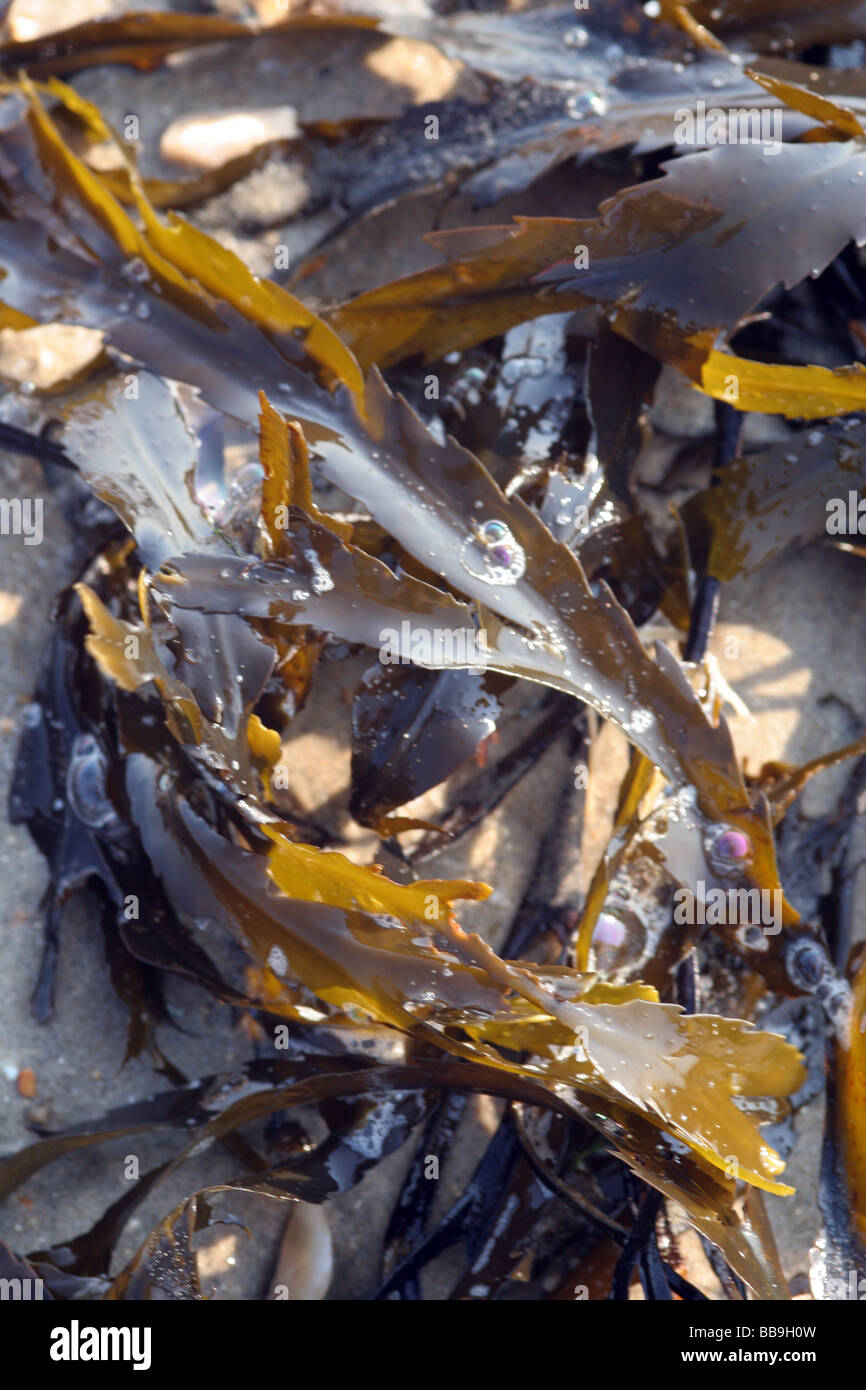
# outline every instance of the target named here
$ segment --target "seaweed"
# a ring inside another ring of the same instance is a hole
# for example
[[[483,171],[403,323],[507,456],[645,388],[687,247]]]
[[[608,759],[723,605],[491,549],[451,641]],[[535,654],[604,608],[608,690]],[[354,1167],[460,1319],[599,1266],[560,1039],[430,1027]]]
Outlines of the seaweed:
[[[836,821],[804,829],[799,798],[813,776],[863,754],[862,729],[802,764],[746,769],[724,703],[739,707],[706,647],[725,588],[833,533],[828,507],[862,513],[864,370],[818,341],[809,362],[784,360],[795,288],[833,272],[844,337],[860,355],[862,205],[866,87],[851,68],[805,62],[817,6],[662,4],[659,16],[620,0],[578,27],[571,5],[514,13],[368,17],[298,13],[273,26],[177,12],[93,21],[0,50],[0,269],[4,336],[70,323],[93,333],[93,353],[44,389],[25,381],[0,422],[0,444],[38,460],[52,489],[95,498],[76,578],[55,604],[54,631],[24,724],[9,803],[48,861],[44,950],[32,1007],[44,1024],[66,982],[58,951],[68,900],[93,889],[113,987],[129,1013],[124,1061],[147,1053],[168,1088],[79,1123],[53,1128],[0,1161],[0,1196],[8,1196],[56,1159],[140,1133],[182,1140],[84,1233],[21,1257],[0,1246],[4,1276],[43,1279],[52,1300],[205,1300],[196,1244],[234,1191],[318,1206],[353,1187],[420,1129],[420,1143],[390,1210],[375,1298],[421,1299],[438,1256],[463,1246],[451,1300],[574,1298],[579,1287],[625,1302],[637,1279],[648,1301],[705,1300],[666,1225],[675,1205],[699,1234],[724,1297],[791,1298],[761,1198],[794,1192],[783,1178],[793,1116],[821,1086],[814,1059],[826,1045],[829,1079],[822,1185],[824,1281],[864,1266],[862,959],[797,861],[837,873]],[[429,102],[436,148],[418,152],[419,108],[408,103],[387,121],[302,122],[293,144],[327,228],[317,247],[422,190],[478,209],[554,175],[578,181],[591,166],[617,182],[593,217],[543,216],[432,232],[443,262],[323,307],[277,279],[262,277],[183,208],[197,207],[288,152],[279,140],[194,180],[157,177],[93,102],[58,79],[122,63],[145,75],[209,45],[222,55],[319,30],[422,41],[464,63],[485,95]],[[230,1010],[259,1054],[233,1070],[188,1078],[172,1059],[169,977],[191,981]],[[289,769],[299,732],[343,684],[349,764],[341,814],[304,803]],[[675,486],[647,480],[661,391],[674,378],[716,404],[715,471],[695,452],[670,464]],[[527,880],[509,903],[477,849],[490,825],[504,826],[543,758],[554,764]],[[678,141],[673,123],[692,116],[707,83],[720,101],[781,118],[772,159],[757,141]],[[497,1119],[461,1193],[436,1210],[426,1162],[459,1142],[472,1095],[493,1098]],[[186,1194],[123,1260],[119,1254],[131,1215],[211,1143],[224,1149],[225,1178]],[[578,864],[587,770],[606,734],[622,737],[630,759],[607,827],[593,823],[595,862]],[[795,421],[783,437],[744,454],[740,417],[757,411]],[[283,1127],[294,1110],[313,1117],[317,1138],[293,1145]],[[856,7],[834,6],[839,43],[858,37]],[[771,322],[772,362],[753,329]],[[772,921],[752,916],[752,901],[773,901]]]

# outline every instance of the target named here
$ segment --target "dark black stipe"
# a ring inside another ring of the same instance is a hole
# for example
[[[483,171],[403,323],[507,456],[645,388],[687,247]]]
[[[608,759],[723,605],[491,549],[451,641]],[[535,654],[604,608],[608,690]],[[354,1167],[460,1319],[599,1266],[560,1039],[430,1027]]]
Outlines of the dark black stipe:
[[[684,957],[677,968],[676,975],[676,987],[677,1001],[686,1013],[693,1014],[698,1010],[700,998],[700,975],[696,951],[693,947]]]
[[[56,442],[43,435],[37,435],[7,423],[0,422],[0,445],[11,452],[36,458],[42,461],[52,462],[69,469],[75,469],[75,465]]]
[[[619,1257],[614,1273],[610,1298],[615,1301],[627,1301],[632,1273],[637,1263],[648,1298],[652,1299],[671,1298],[666,1281],[662,1279],[665,1291],[661,1294],[658,1267],[660,1263],[655,1234],[655,1223],[662,1200],[662,1194],[651,1189],[643,1199],[640,1209]]]
[[[688,662],[697,663],[703,659],[715,622],[719,603],[720,585],[718,580],[705,574],[701,577],[692,610],[690,629],[683,653],[683,659]],[[718,472],[725,467],[739,454],[743,415],[727,402],[715,402],[715,419],[716,431],[714,453],[712,486],[718,482]]]

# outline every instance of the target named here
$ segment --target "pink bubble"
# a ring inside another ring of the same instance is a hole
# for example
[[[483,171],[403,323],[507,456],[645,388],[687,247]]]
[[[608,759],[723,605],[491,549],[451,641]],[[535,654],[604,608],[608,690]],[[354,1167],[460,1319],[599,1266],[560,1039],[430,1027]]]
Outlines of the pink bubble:
[[[751,845],[747,836],[740,831],[728,830],[721,834],[715,844],[715,851],[725,859],[736,860],[747,858],[751,852]]]
[[[491,552],[492,557],[502,566],[507,568],[512,564],[514,557],[514,550],[508,543],[502,543],[492,547]]]
[[[608,913],[602,913],[599,917],[593,933],[593,945],[598,946],[605,945],[617,948],[621,946],[626,938],[627,932],[625,924],[618,918]]]

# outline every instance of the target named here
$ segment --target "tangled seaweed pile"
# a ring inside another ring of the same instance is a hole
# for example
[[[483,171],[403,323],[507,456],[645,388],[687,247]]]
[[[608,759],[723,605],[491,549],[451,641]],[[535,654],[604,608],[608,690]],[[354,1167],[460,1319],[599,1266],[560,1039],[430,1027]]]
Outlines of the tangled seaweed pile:
[[[807,1075],[797,1047],[763,1024],[783,997],[809,998],[825,1029],[831,1078],[823,1186],[826,1270],[864,1269],[864,966],[834,919],[803,921],[780,883],[774,839],[807,779],[866,750],[862,739],[798,769],[771,763],[747,778],[738,761],[704,645],[722,584],[825,532],[827,498],[864,496],[863,265],[866,89],[861,68],[811,62],[814,44],[866,38],[857,6],[834,5],[829,36],[818,4],[661,4],[661,18],[613,0],[576,22],[572,8],[403,22],[487,79],[485,103],[440,102],[437,140],[419,153],[417,109],[384,126],[302,132],[311,186],[341,205],[316,254],[344,224],[410,192],[450,184],[488,204],[565,162],[636,147],[642,162],[592,219],[540,218],[434,234],[444,262],[317,314],[191,222],[154,209],[191,204],[247,174],[261,149],[194,181],[149,179],[97,109],[58,77],[105,61],[152,69],[180,50],[264,41],[248,24],[175,14],[129,17],[7,47],[0,138],[0,324],[23,335],[57,319],[101,334],[89,360],[35,409],[30,389],[0,425],[0,443],[75,473],[104,506],[80,505],[92,558],[65,595],[22,742],[11,804],[50,862],[52,888],[36,1011],[50,1013],[63,906],[81,885],[98,883],[113,977],[129,1009],[128,1056],[149,1049],[176,1088],[36,1142],[0,1163],[3,1195],[64,1153],[154,1126],[180,1127],[185,1144],[74,1242],[26,1256],[55,1298],[202,1297],[192,1244],[221,1188],[196,1192],[163,1219],[125,1269],[109,1275],[113,1246],[135,1206],[206,1141],[220,1139],[244,1171],[225,1186],[316,1203],[352,1185],[423,1122],[425,1132],[388,1232],[383,1296],[418,1297],[420,1269],[446,1246],[464,1238],[471,1258],[454,1297],[519,1294],[572,1297],[601,1248],[613,1248],[613,1296],[624,1298],[636,1270],[648,1298],[702,1297],[657,1245],[660,1202],[674,1200],[707,1243],[728,1296],[790,1297],[765,1225],[760,1192],[786,1193],[782,1159],[760,1127],[790,1117]],[[569,726],[584,757],[601,718],[622,730],[632,749],[611,838],[581,909],[557,940],[544,913],[518,915],[501,954],[471,929],[472,906],[491,892],[483,882],[415,878],[415,866],[477,824],[555,733]],[[295,717],[349,653],[379,651],[355,696],[351,812],[400,854],[404,882],[352,861],[298,812],[287,777]],[[638,506],[633,474],[663,364],[718,401],[717,475],[663,527]],[[263,1054],[236,1077],[186,1082],[157,1043],[163,972],[177,972],[258,1021]],[[447,1144],[469,1092],[505,1098],[509,1107],[463,1199],[432,1231],[423,1157]],[[785,138],[771,158],[759,143],[719,143],[655,164],[671,144],[674,114],[705,94],[779,115]],[[550,688],[531,736],[430,822],[404,808],[464,766],[517,709],[527,682]],[[317,1107],[326,1136],[310,1148],[264,1157],[255,1123],[298,1106]],[[737,424],[748,410],[822,422],[758,452],[739,457]],[[795,352],[799,283],[825,287],[821,366]],[[359,1055],[340,1040],[371,1023],[408,1037],[404,1062]],[[277,29],[364,27],[372,20],[299,16]],[[649,650],[638,630],[660,615],[677,641]],[[244,953],[206,951],[201,923]],[[756,901],[775,903],[771,922],[750,910]]]

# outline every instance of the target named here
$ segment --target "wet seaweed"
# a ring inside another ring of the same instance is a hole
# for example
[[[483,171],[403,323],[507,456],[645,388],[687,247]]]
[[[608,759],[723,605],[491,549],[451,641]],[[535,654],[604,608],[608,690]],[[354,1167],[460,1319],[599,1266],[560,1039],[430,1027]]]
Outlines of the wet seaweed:
[[[864,511],[863,173],[866,82],[850,64],[804,61],[811,43],[859,40],[862,6],[728,3],[643,6],[619,0],[577,24],[573,7],[415,18],[298,14],[272,26],[176,12],[101,20],[0,48],[0,332],[14,341],[57,322],[91,331],[91,351],[46,386],[7,375],[0,443],[96,498],[80,539],[87,556],[55,606],[53,635],[23,725],[9,805],[48,861],[43,957],[32,1008],[46,1023],[65,984],[58,949],[69,900],[91,891],[114,990],[129,1014],[124,1060],[147,1053],[168,1089],[79,1123],[50,1130],[0,1161],[0,1197],[67,1155],[141,1133],[183,1138],[86,1232],[22,1257],[0,1246],[3,1277],[43,1279],[52,1300],[204,1300],[195,1249],[233,1191],[321,1206],[422,1133],[387,1222],[376,1299],[421,1299],[438,1256],[462,1246],[462,1265],[443,1296],[456,1300],[596,1298],[700,1301],[708,1296],[680,1259],[669,1213],[679,1208],[707,1248],[717,1297],[790,1298],[761,1194],[791,1195],[783,1176],[794,1116],[828,1081],[816,1290],[865,1267],[863,956],[817,878],[841,868],[863,764],[858,761],[837,815],[817,826],[800,815],[799,796],[813,775],[863,755],[862,727],[803,766],[744,767],[723,708],[735,702],[706,649],[726,586],[817,540],[846,546]],[[417,105],[382,121],[300,122],[297,138],[256,145],[206,177],[166,179],[67,78],[119,62],[145,77],[181,54],[187,82],[205,45],[225,57],[322,30],[425,43],[464,63],[485,94],[428,103],[437,138],[419,152]],[[304,300],[305,264],[286,283],[260,276],[194,218],[180,216],[277,159],[301,159],[311,190],[303,216],[328,215],[304,245],[319,255],[419,192],[475,210],[559,176],[602,170],[617,185],[591,216],[541,216],[434,231],[427,239],[445,260],[325,307]],[[345,820],[367,835],[365,854],[297,797],[289,772],[301,719],[315,719],[342,678],[351,707]],[[675,376],[715,406],[715,462],[653,510],[645,470],[659,385]],[[234,1071],[187,1078],[171,1059],[170,977],[191,981],[229,1009],[261,1052]],[[460,857],[474,832],[505,825],[530,771],[558,759],[523,896],[509,905]],[[606,725],[625,737],[629,763],[583,893],[574,888],[588,771]],[[704,92],[778,119],[771,153],[758,141],[678,140],[672,127]],[[226,1177],[176,1202],[123,1263],[118,1256],[131,1215],[211,1143],[222,1147]],[[456,1146],[475,1095],[495,1103],[496,1122],[459,1197],[436,1212],[428,1161]],[[836,298],[812,357],[790,346],[798,285],[833,275]],[[781,441],[747,449],[740,425],[754,411],[794,421]],[[295,1146],[280,1127],[296,1109],[315,1118],[318,1138]],[[771,922],[751,915],[752,900],[774,902]]]

